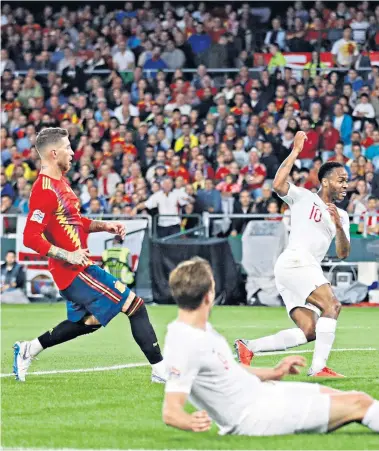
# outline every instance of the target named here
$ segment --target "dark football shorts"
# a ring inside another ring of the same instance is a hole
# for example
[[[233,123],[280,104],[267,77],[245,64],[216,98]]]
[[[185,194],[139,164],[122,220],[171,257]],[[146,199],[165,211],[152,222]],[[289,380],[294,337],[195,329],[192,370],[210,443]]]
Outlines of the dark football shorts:
[[[67,302],[67,319],[74,322],[80,321],[85,316],[92,315],[99,321],[102,326],[106,326],[121,310],[130,293],[130,289],[124,284],[107,272],[95,265],[91,265],[85,269],[82,273],[78,274],[69,287],[60,292],[63,297]]]

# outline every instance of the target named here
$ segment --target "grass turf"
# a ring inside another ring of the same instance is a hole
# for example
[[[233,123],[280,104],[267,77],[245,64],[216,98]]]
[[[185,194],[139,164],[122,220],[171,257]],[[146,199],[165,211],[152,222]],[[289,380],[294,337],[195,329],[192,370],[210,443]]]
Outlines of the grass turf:
[[[304,435],[273,437],[219,437],[215,427],[208,433],[198,434],[183,432],[166,427],[161,420],[163,386],[150,383],[150,367],[140,367],[100,372],[45,375],[30,375],[24,384],[18,383],[11,377],[1,378],[2,412],[2,446],[7,447],[119,449],[143,448],[148,449],[269,449],[313,450],[325,449],[379,449],[379,436],[360,425],[354,424],[329,435]],[[144,358],[131,336],[127,319],[121,314],[105,329],[46,351],[30,370],[35,371],[102,367],[127,363],[144,362]],[[12,369],[12,345],[16,340],[33,338],[61,321],[65,316],[64,304],[52,305],[37,304],[28,306],[2,306],[2,373],[10,373]],[[256,338],[292,326],[283,308],[216,307],[212,314],[212,324],[232,343],[236,337]],[[362,390],[379,399],[379,350],[373,351],[349,351],[332,353],[329,363],[331,367],[347,376],[344,380],[327,380],[329,386],[346,390]],[[379,308],[345,308],[340,316],[334,348],[379,348]],[[176,312],[174,306],[149,307],[150,316],[162,343],[167,323],[174,319]],[[257,356],[253,363],[258,366],[275,365],[282,356]],[[298,380],[307,381],[304,371]],[[298,349],[312,349],[313,345],[306,345]],[[305,354],[309,363],[312,354]]]

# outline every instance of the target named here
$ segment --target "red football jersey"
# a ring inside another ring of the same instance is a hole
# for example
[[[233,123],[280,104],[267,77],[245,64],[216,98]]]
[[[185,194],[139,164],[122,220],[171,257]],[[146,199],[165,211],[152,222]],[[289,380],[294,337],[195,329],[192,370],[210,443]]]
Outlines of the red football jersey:
[[[79,200],[63,177],[59,180],[40,174],[33,186],[30,198],[30,210],[24,232],[24,245],[32,249],[42,256],[47,254],[52,244],[70,252],[75,250],[87,248],[87,239],[91,220],[81,216]],[[60,291],[67,288],[78,274],[84,270],[85,266],[72,265],[60,260],[49,258],[49,269]]]

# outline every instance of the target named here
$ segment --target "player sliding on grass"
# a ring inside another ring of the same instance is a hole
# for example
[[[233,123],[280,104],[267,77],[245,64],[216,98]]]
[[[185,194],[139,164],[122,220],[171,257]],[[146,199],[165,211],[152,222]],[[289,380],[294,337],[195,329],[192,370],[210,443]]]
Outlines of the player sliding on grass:
[[[318,175],[321,187],[317,194],[289,183],[288,178],[294,164],[302,150],[306,136],[304,132],[298,132],[295,138],[292,152],[282,164],[276,174],[273,184],[273,189],[291,208],[291,231],[287,248],[279,257],[275,266],[275,275],[276,285],[290,316],[297,326],[260,339],[250,340],[238,339],[235,343],[237,354],[242,363],[249,365],[255,352],[277,351],[301,345],[316,340],[312,363],[307,375],[327,377],[343,377],[330,369],[326,365],[335,337],[337,321],[341,307],[332,290],[329,282],[322,273],[321,262],[325,256],[334,237],[336,238],[336,250],[338,258],[345,259],[350,253],[349,217],[346,212],[336,207],[335,203],[343,200],[346,195],[348,176],[342,164],[334,162],[325,163],[320,169]]]
[[[64,175],[70,168],[73,155],[67,131],[59,128],[46,128],[37,136],[36,147],[42,160],[41,171],[33,187],[30,199],[30,210],[24,232],[24,244],[41,255],[49,257],[49,269],[62,295],[67,301],[67,319],[32,341],[16,342],[14,346],[14,371],[17,380],[25,381],[25,376],[33,358],[45,349],[96,331],[102,326],[106,326],[118,313],[122,312],[129,317],[133,337],[153,367],[152,382],[164,382],[165,369],[160,349],[143,300],[118,280],[92,262],[87,247],[87,238],[89,233],[104,231],[125,237],[125,228],[123,224],[116,222],[93,221],[81,216],[79,200],[65,180]]]
[[[166,424],[180,429],[200,432],[210,430],[212,419],[218,426],[220,435],[227,434],[254,436],[291,434],[302,432],[314,432],[325,433],[339,428],[351,422],[358,422],[379,433],[379,402],[362,392],[343,392],[316,384],[296,382],[277,382],[285,375],[298,373],[297,366],[305,366],[305,360],[299,356],[286,357],[274,368],[256,368],[238,364],[234,359],[226,340],[212,328],[208,321],[215,295],[215,283],[210,265],[204,260],[196,258],[182,263],[171,273],[169,281],[171,290],[179,308],[178,319],[169,325],[165,341],[164,355],[169,374],[166,384],[162,418]],[[188,397],[199,411],[189,414],[183,409]]]

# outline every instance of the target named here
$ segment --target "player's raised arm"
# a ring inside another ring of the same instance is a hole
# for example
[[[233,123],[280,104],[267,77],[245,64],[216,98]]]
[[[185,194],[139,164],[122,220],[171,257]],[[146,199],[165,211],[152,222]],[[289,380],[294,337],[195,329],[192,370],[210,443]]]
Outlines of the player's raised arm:
[[[283,162],[279,168],[275,176],[273,183],[273,189],[279,196],[283,197],[287,195],[289,189],[288,178],[295,162],[302,150],[306,136],[305,132],[300,131],[296,133],[294,140],[293,148],[290,154]]]

